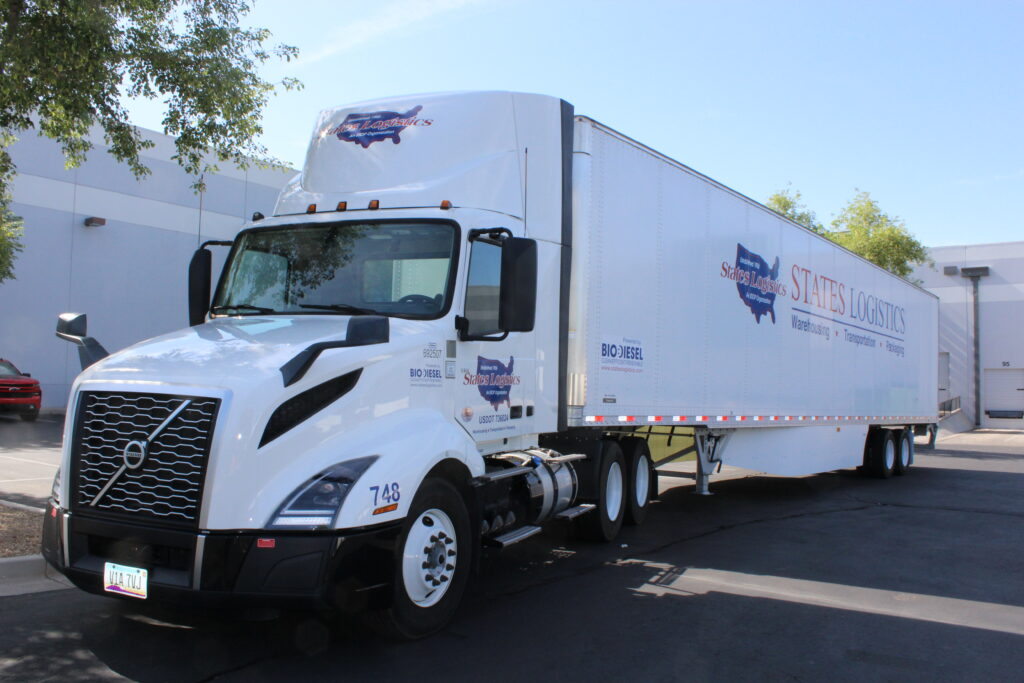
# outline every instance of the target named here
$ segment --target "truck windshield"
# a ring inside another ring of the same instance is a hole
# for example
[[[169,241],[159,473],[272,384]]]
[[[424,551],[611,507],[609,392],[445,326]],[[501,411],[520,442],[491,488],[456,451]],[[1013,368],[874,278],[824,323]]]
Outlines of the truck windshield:
[[[213,314],[250,315],[277,313],[377,314],[415,318],[438,318],[447,308],[456,252],[456,229],[453,224],[425,222],[339,223],[286,226],[243,232],[237,239],[212,308]]]

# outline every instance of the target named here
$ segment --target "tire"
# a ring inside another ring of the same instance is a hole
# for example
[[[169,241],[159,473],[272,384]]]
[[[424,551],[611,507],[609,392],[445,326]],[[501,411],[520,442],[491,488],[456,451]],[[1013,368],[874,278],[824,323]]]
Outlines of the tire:
[[[625,523],[629,525],[640,525],[646,517],[650,502],[657,494],[657,478],[651,458],[649,447],[645,439],[634,437],[627,437],[620,440],[619,444],[623,451],[627,471]]]
[[[886,429],[877,429],[869,433],[866,457],[866,468],[869,475],[878,478],[888,478],[893,475],[895,466],[897,445],[893,436],[892,430]]]
[[[396,549],[395,570],[391,605],[387,609],[367,614],[365,620],[368,626],[383,636],[397,640],[413,640],[433,634],[447,625],[454,615],[464,594],[471,570],[473,549],[469,517],[464,500],[454,486],[445,479],[431,478],[422,484],[413,501]]]
[[[601,542],[609,542],[615,539],[621,529],[625,517],[627,472],[622,451],[618,443],[612,440],[602,441],[601,452],[595,476],[597,500],[595,509],[579,518],[579,532],[586,539]]]
[[[897,475],[903,475],[908,471],[913,462],[913,454],[914,448],[913,431],[905,429],[895,434],[896,448],[896,455],[893,472]]]
[[[39,413],[38,409],[32,409],[32,410],[20,413],[20,417],[22,421],[31,422],[35,421],[37,418]]]

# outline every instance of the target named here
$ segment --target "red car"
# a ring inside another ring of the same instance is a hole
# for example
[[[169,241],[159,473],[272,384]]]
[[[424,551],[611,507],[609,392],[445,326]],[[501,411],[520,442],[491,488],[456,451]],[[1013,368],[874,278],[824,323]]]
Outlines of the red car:
[[[38,381],[31,378],[29,374],[21,372],[9,361],[0,358],[0,411],[18,411],[22,420],[29,421],[34,421],[38,415],[41,403],[41,389]]]

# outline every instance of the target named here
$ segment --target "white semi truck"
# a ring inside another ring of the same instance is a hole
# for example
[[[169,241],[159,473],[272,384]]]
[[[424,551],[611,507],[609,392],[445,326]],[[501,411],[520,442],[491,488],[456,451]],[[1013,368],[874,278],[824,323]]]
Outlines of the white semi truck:
[[[798,475],[856,467],[883,478],[906,471],[913,461],[912,427],[936,421],[937,299],[719,183],[588,118],[557,98],[505,92],[407,96],[323,111],[315,127],[303,170],[282,192],[272,217],[256,216],[234,239],[211,301],[209,245],[198,250],[188,272],[191,326],[106,356],[75,313],[60,317],[57,335],[79,344],[84,370],[72,387],[61,462],[44,531],[44,557],[83,590],[131,599],[322,603],[366,614],[381,630],[404,638],[434,633],[451,619],[483,546],[503,547],[533,535],[552,519],[572,520],[587,537],[611,541],[625,522],[640,523],[657,488],[649,441],[687,435],[696,446],[696,491],[706,493],[711,471],[722,462],[772,474]]]

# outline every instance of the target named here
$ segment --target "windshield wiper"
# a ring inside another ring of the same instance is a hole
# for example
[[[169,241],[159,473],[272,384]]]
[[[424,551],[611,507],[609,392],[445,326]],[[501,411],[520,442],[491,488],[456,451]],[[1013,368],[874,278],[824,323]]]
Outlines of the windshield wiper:
[[[299,304],[299,308],[308,309],[326,310],[357,315],[377,315],[379,312],[369,309],[363,308],[348,304]]]
[[[242,311],[242,310],[265,314],[274,313],[274,309],[256,306],[249,304],[234,304],[230,305],[223,305],[213,306],[210,311],[214,314],[223,313],[231,310]]]

